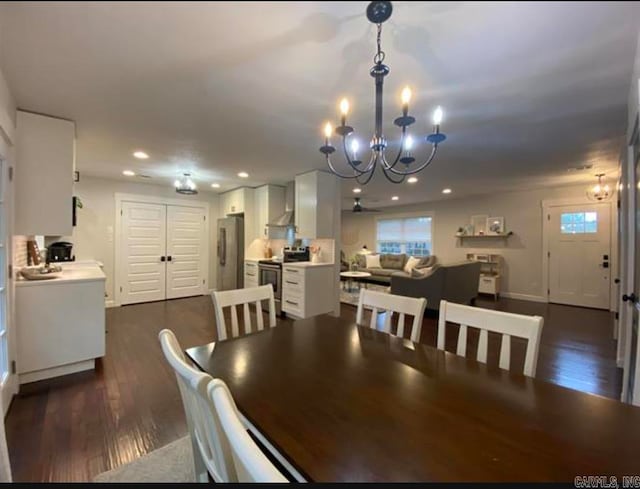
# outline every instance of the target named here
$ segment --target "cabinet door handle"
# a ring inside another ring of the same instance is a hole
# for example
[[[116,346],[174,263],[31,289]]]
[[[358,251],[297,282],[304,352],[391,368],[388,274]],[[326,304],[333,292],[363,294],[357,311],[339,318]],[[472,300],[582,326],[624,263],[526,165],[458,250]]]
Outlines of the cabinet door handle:
[[[254,277],[255,275],[256,274],[248,273],[246,274],[249,276],[250,276]]]
[[[293,301],[286,300],[285,302],[286,302],[290,304],[295,305],[297,306],[298,304],[297,302],[293,302]]]
[[[293,269],[285,269],[286,272],[291,273],[297,273],[300,271]]]
[[[286,283],[294,285],[299,285],[299,283],[297,282],[286,281]]]
[[[165,262],[166,260],[166,256],[161,256],[160,259],[161,262]]]

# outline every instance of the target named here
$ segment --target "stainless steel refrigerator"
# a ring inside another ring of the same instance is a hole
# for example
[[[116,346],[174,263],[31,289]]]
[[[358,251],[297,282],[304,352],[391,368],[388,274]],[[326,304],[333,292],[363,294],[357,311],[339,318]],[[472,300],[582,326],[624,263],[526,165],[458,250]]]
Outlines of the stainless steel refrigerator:
[[[242,217],[228,217],[217,220],[217,257],[218,261],[217,274],[217,290],[229,290],[243,288],[244,248],[244,223]]]

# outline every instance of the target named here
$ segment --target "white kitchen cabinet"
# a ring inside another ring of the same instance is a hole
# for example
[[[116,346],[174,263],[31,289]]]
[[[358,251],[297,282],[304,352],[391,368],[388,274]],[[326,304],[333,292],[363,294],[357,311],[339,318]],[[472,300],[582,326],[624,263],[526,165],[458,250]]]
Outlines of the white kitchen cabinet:
[[[259,283],[259,279],[258,260],[245,260],[244,267],[244,288],[258,287]]]
[[[334,278],[334,265],[330,263],[314,264],[307,262],[283,264],[282,289],[282,311],[296,318],[306,318],[332,312],[334,307],[334,289],[336,285]]]
[[[15,234],[28,235],[71,236],[73,229],[72,219],[73,183],[73,174],[75,167],[75,122],[23,111],[17,111],[16,170]]]
[[[63,270],[61,278],[33,281],[17,279],[15,288],[17,344],[17,370],[21,384],[95,368],[95,359],[105,355],[105,275],[97,263],[89,264],[78,263],[62,264]]]
[[[331,238],[335,237],[336,217],[336,206],[340,206],[340,200],[337,177],[326,172],[318,171],[312,171],[295,177],[295,213],[296,233],[297,237],[310,239],[325,238]]]
[[[285,228],[271,227],[266,225],[281,216],[285,211],[285,188],[280,186],[272,185],[264,185],[255,189],[254,199],[256,222],[257,227],[256,236],[261,238],[276,239],[285,239]]]
[[[221,194],[221,202],[223,211],[225,215],[244,214],[248,209],[250,209],[253,202],[253,189],[243,187]]]

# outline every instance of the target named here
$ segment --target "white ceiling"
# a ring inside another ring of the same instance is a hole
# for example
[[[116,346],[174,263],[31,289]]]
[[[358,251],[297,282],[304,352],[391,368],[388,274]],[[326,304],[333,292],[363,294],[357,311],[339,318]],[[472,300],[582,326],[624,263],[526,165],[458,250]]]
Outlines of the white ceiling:
[[[153,176],[153,183],[170,184],[179,172],[191,171],[203,191],[214,181],[222,184],[221,191],[245,184],[281,183],[306,170],[325,167],[320,152],[322,121],[336,119],[338,98],[349,95],[355,115],[350,118],[363,144],[371,138],[373,110],[373,80],[368,74],[375,46],[375,31],[364,15],[367,2],[212,3],[92,2],[7,2],[0,7],[0,63],[20,108],[72,119],[77,123],[77,165],[83,174],[125,179],[120,173],[127,168]],[[394,2],[394,13],[383,29],[383,46],[391,73],[386,79],[385,132],[391,141],[397,137],[391,122],[399,113],[399,91],[408,82],[416,93],[411,111],[418,119],[415,135],[429,130],[429,114],[438,103],[446,109],[443,130],[449,136],[439,156],[414,185],[394,186],[379,176],[363,192],[365,206],[389,205],[391,195],[400,195],[399,204],[442,198],[441,188],[452,187],[454,196],[592,181],[596,169],[614,173],[626,122],[626,104],[640,16],[640,4],[619,2],[550,3]],[[148,161],[135,160],[131,153],[140,148],[152,155]],[[568,168],[593,163],[593,170],[567,173]],[[247,181],[235,176],[241,170],[251,173]],[[352,185],[345,183],[342,195],[351,196]]]

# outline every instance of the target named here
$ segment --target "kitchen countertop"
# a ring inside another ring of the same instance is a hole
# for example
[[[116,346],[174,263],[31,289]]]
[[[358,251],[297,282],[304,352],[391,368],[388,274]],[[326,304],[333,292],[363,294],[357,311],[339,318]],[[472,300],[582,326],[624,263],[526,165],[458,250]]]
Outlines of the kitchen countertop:
[[[285,262],[287,263],[283,263],[283,266],[300,268],[317,267],[322,267],[333,266],[334,264],[335,263],[323,262],[319,263],[305,262]]]
[[[21,287],[28,286],[36,286],[60,284],[75,282],[85,282],[101,280],[106,280],[106,276],[100,267],[97,262],[91,264],[87,263],[69,264],[61,264],[62,268],[61,276],[53,279],[37,280],[31,280],[25,279],[19,274],[17,274],[16,285]]]

